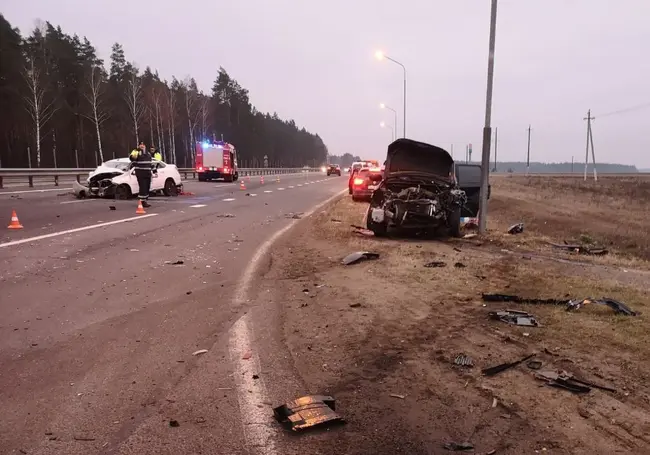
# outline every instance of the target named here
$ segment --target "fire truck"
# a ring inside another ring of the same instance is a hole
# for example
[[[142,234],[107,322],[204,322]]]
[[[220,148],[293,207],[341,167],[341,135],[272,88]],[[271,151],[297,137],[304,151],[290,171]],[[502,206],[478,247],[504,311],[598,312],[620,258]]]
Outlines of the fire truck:
[[[232,182],[238,180],[238,171],[236,149],[232,144],[222,141],[210,142],[197,142],[196,147],[196,170],[199,177],[199,181],[207,181],[215,179],[223,179],[227,182]]]

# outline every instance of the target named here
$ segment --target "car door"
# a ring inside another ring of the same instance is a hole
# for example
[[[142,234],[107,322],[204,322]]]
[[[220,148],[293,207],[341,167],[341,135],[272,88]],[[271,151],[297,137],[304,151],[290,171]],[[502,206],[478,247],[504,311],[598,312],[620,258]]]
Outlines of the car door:
[[[165,181],[167,172],[165,163],[158,161],[154,161],[156,167],[157,173],[152,173],[152,178],[151,191],[155,191],[162,190],[164,186]]]

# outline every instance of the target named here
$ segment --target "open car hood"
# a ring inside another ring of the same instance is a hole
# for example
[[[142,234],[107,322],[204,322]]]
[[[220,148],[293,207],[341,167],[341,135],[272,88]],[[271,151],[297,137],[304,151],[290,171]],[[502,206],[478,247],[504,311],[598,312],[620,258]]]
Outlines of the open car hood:
[[[407,139],[398,139],[388,146],[388,150],[384,173],[384,179],[388,179],[393,175],[406,175],[410,174],[423,175],[430,175],[443,180],[450,181],[453,171],[454,161],[450,154],[445,150],[439,147],[425,143]]]
[[[104,166],[98,166],[94,171],[89,174],[88,181],[89,182],[102,179],[111,178],[122,175],[126,172],[114,167]]]

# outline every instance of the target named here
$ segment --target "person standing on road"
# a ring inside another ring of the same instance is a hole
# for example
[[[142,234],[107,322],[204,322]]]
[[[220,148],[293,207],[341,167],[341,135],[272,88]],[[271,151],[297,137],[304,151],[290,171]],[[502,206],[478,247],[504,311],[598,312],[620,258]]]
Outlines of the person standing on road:
[[[139,192],[138,197],[144,207],[150,207],[148,200],[152,177],[152,172],[156,173],[151,155],[147,150],[145,144],[141,141],[138,146],[138,150],[133,150],[129,157],[133,164],[139,188]]]
[[[157,161],[162,161],[162,157],[161,153],[152,146],[150,149],[152,156],[153,154],[153,159]]]

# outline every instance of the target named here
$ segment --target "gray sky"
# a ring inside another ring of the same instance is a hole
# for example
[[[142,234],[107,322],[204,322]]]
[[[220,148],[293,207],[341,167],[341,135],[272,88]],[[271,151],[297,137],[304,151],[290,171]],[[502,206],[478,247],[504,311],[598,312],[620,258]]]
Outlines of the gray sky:
[[[407,136],[449,148],[453,142],[456,159],[464,155],[465,143],[473,143],[474,156],[478,159],[484,118],[490,0],[327,0],[191,0],[182,3],[145,0],[0,0],[0,7],[7,19],[24,33],[31,31],[36,17],[62,26],[65,32],[87,36],[107,61],[113,41],[123,43],[128,60],[158,69],[163,78],[194,76],[202,90],[209,91],[220,64],[250,92],[252,103],[262,111],[274,111],[321,135],[333,154],[348,152],[370,158],[383,158],[391,131],[378,127],[381,120],[392,126],[393,113],[378,109],[381,101],[399,111],[398,130],[401,136],[402,68],[388,61],[377,62],[373,54],[378,48],[405,65],[408,71]],[[528,123],[532,125],[531,161],[584,160],[586,128],[583,118],[590,107],[597,118],[593,126],[596,160],[650,166],[650,107],[601,119],[597,116],[650,102],[650,0],[500,0],[497,27],[493,113],[493,126],[499,127],[499,159],[525,160]]]

